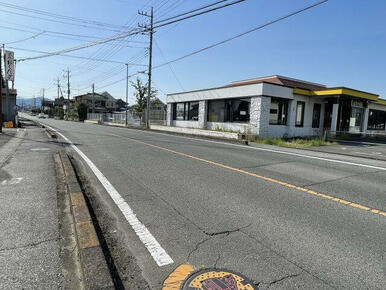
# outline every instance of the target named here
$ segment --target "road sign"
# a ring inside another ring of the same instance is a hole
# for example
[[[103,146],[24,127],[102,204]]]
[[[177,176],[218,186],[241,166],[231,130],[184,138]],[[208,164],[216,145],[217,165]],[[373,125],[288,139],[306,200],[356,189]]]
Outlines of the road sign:
[[[5,79],[10,81],[14,81],[15,74],[14,57],[14,52],[12,51],[5,51]]]

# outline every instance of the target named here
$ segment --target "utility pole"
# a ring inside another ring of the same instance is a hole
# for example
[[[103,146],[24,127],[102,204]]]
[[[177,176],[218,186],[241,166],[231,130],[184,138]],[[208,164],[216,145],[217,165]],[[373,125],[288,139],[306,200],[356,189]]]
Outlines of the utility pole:
[[[128,64],[126,64],[126,97],[125,114],[125,124],[127,128],[128,122],[128,114],[127,110],[128,104]]]
[[[95,107],[95,86],[93,82],[92,87],[92,114],[94,115],[95,111],[94,109]],[[94,116],[92,117],[94,118]]]
[[[60,81],[58,77],[57,82],[57,97],[59,100],[60,96]]]
[[[142,11],[138,11],[138,14],[145,16],[150,18],[150,28],[146,25],[139,25],[139,27],[149,29],[149,34],[150,38],[149,45],[149,56],[148,77],[148,92],[147,97],[146,118],[146,127],[150,129],[150,107],[151,87],[152,67],[152,56],[153,36],[154,31],[153,26],[153,7],[151,7],[151,14],[149,15],[146,13]]]
[[[68,69],[64,72],[67,73],[67,92],[68,102],[70,99],[70,70]]]
[[[8,80],[5,79],[5,75],[6,73],[4,70],[4,78],[6,91],[5,108],[5,117],[8,122],[9,119],[9,93]],[[4,60],[4,69],[6,65],[6,63],[5,47],[4,43],[2,46],[3,50]]]

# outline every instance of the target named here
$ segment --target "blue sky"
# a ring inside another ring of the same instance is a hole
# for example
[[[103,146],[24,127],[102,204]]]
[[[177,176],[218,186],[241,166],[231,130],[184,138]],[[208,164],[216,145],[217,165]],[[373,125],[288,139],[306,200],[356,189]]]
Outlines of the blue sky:
[[[386,65],[386,1],[382,0],[330,0],[325,4],[223,45],[153,71],[154,86],[159,90],[160,99],[165,99],[165,94],[185,90],[190,90],[224,85],[232,81],[276,74],[322,83],[328,86],[346,86],[375,93],[386,99],[385,71]],[[307,0],[248,0],[243,3],[159,29],[155,33],[153,65],[160,64],[234,35],[316,2]],[[39,96],[41,89],[46,88],[46,97],[52,98],[56,96],[55,79],[59,78],[64,87],[63,70],[69,68],[71,73],[72,96],[90,91],[93,81],[98,91],[108,91],[117,98],[125,98],[125,81],[109,86],[103,86],[125,77],[125,65],[81,60],[56,56],[17,64],[16,85],[20,96],[26,97]],[[32,1],[20,0],[6,1],[1,3],[10,3],[25,7],[49,11],[54,13],[120,25],[135,26],[146,19],[137,15],[137,9],[148,10],[151,5],[155,8],[155,20],[170,16],[211,3],[216,0],[197,1],[191,0],[112,0],[108,1],[74,0],[36,0]],[[38,32],[44,30],[86,35],[92,37],[106,37],[116,32],[45,21],[7,13],[2,10],[26,13],[0,6],[0,39],[6,43],[23,39],[35,34],[7,29],[3,26]],[[127,39],[129,43],[116,42],[71,53],[80,56],[105,58],[126,62],[130,60],[140,64],[147,64],[146,50],[148,35],[139,35]],[[47,51],[53,51],[78,45],[87,42],[85,38],[75,40],[52,37],[42,33],[38,38],[7,45],[11,47]],[[39,55],[36,53],[15,50],[15,58]],[[130,75],[145,68],[132,66]],[[133,92],[130,87],[130,103],[134,101]],[[145,81],[146,75],[139,75]]]

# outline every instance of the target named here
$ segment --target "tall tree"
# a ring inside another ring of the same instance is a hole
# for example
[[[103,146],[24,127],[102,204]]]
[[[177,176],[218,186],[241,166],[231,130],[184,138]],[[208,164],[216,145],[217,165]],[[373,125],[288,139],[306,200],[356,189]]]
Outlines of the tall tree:
[[[131,82],[131,86],[135,89],[134,95],[136,99],[136,104],[133,105],[133,111],[138,114],[142,113],[146,111],[147,101],[147,92],[148,88],[147,84],[143,84],[141,80],[137,77],[136,82]],[[157,94],[157,90],[152,88],[151,93],[151,99],[154,99]]]

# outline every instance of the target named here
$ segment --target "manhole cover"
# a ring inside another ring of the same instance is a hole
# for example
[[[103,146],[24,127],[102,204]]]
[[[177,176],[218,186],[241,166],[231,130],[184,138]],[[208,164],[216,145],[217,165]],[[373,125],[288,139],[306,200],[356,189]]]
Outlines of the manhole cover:
[[[197,272],[193,273],[184,283],[182,289],[185,290],[258,290],[257,286],[255,286],[253,282],[241,274],[231,271],[220,269],[207,269]]]

